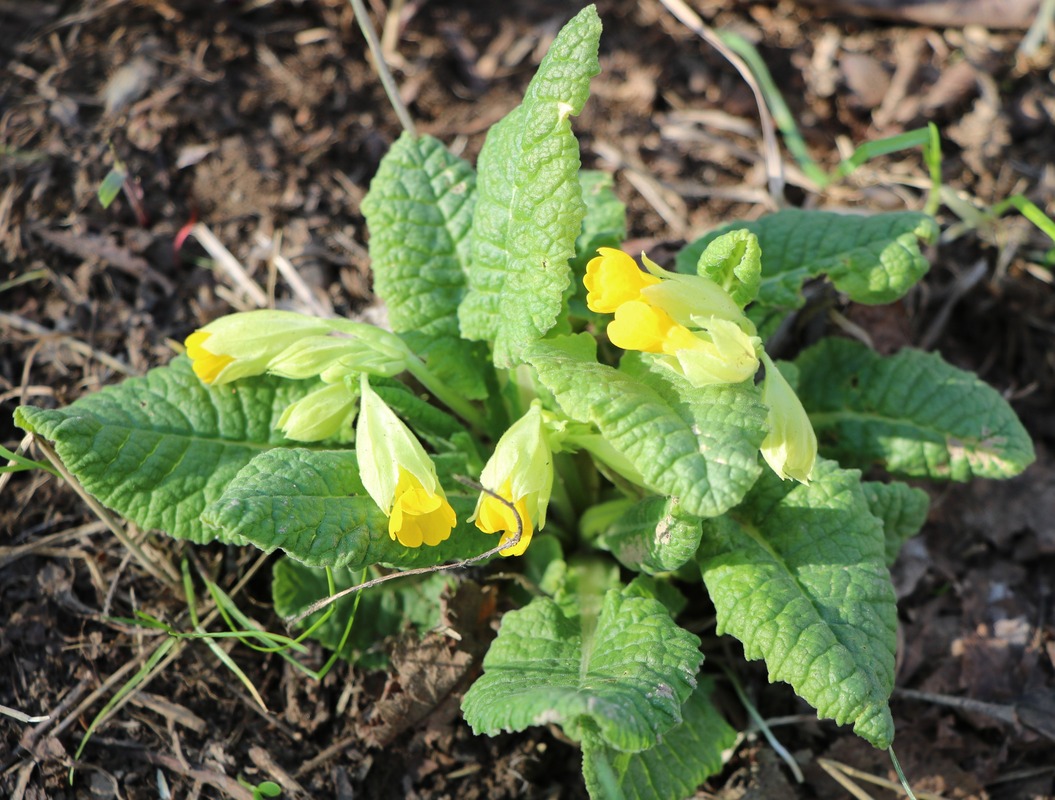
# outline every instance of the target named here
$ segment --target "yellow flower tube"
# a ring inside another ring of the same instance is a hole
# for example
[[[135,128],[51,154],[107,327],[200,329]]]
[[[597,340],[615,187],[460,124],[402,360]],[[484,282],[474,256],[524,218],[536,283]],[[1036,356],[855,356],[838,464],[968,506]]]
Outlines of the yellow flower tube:
[[[814,430],[806,412],[795,392],[769,357],[763,351],[762,358],[766,371],[763,387],[762,401],[768,406],[769,432],[760,447],[761,453],[771,468],[783,480],[794,479],[808,486],[817,457],[817,440]]]
[[[373,500],[389,518],[389,536],[406,547],[435,546],[447,539],[457,521],[456,515],[446,498],[436,474],[435,466],[418,440],[410,430],[370,387],[367,377],[362,375],[360,387],[360,409],[356,432],[356,450],[362,484]]]
[[[471,520],[485,533],[502,533],[501,544],[514,541],[519,527],[521,531],[520,540],[500,552],[504,556],[522,555],[530,543],[534,528],[544,528],[553,480],[553,455],[547,440],[540,406],[536,404],[503,434],[481,474],[480,482],[486,488],[508,501],[509,506],[486,492],[481,494]]]
[[[185,341],[187,355],[191,358],[193,371],[204,383],[218,385],[246,377],[265,373],[271,360],[301,338],[327,333],[331,328],[327,321],[293,312],[270,310],[259,310],[223,316],[189,335]]]

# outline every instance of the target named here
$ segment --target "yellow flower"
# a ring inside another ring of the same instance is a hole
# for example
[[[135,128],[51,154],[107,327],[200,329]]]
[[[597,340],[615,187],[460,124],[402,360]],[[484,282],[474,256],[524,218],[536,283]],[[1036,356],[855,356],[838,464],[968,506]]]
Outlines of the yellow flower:
[[[188,336],[185,342],[186,353],[192,360],[192,369],[201,381],[207,384],[213,383],[226,367],[234,361],[234,357],[227,355],[219,355],[209,352],[203,344],[214,334],[205,330],[198,330]]]
[[[587,265],[584,283],[588,291],[587,304],[590,310],[599,313],[614,313],[621,304],[638,299],[643,288],[659,283],[659,278],[640,270],[632,257],[617,249],[603,247],[598,249],[599,256],[591,260]]]
[[[817,439],[807,414],[795,392],[768,356],[763,353],[762,359],[766,369],[762,399],[768,407],[769,432],[760,447],[761,453],[771,468],[783,480],[794,479],[808,486],[817,456]]]
[[[528,510],[526,497],[513,501],[512,481],[508,479],[496,493],[509,502],[514,508],[485,493],[482,493],[474,522],[481,531],[491,534],[501,532],[500,546],[513,541],[520,529],[520,538],[514,546],[499,551],[504,556],[520,555],[525,552],[532,538],[534,523]]]
[[[599,256],[588,264],[584,282],[589,291],[587,303],[591,309],[600,313],[615,313],[607,328],[609,339],[619,348],[657,354],[661,363],[688,379],[695,386],[736,383],[750,379],[758,370],[761,341],[755,334],[755,328],[729,294],[708,277],[671,274],[643,256],[648,272],[642,272],[631,257],[617,250],[602,248]]]
[[[552,452],[547,440],[541,407],[534,404],[529,411],[509,428],[500,439],[494,452],[482,471],[480,481],[483,486],[508,501],[509,506],[487,492],[481,493],[475,512],[471,518],[479,529],[486,533],[502,532],[501,545],[512,542],[520,529],[520,540],[514,545],[500,551],[503,556],[521,555],[528,548],[535,525],[541,530],[544,526],[553,480]]]
[[[407,547],[435,546],[448,538],[457,521],[456,515],[446,498],[437,476],[434,464],[412,432],[370,387],[367,377],[362,375],[360,387],[360,409],[356,432],[356,449],[361,481],[368,494],[389,518],[389,536]]]
[[[405,371],[410,352],[397,335],[368,324],[349,320],[317,318],[288,311],[259,310],[221,317],[187,337],[185,344],[195,374],[206,384],[222,384],[244,377],[269,373],[293,379],[302,379],[321,375],[326,383],[335,383],[347,375],[358,372],[389,376]]]
[[[633,300],[621,304],[615,311],[615,318],[607,327],[608,335],[613,344],[625,350],[632,350],[644,352],[673,354],[679,349],[695,346],[697,339],[688,328],[675,322],[666,312],[642,300]]]
[[[407,547],[418,547],[424,544],[434,547],[448,538],[457,521],[455,512],[441,491],[431,492],[413,475],[400,467],[394,494],[394,500],[389,520],[389,536]]]
[[[327,321],[288,311],[260,310],[229,315],[218,319],[189,335],[185,341],[187,354],[192,360],[192,368],[199,379],[208,384],[222,384],[244,377],[262,374],[267,371],[270,361],[301,338],[323,334],[332,329]]]

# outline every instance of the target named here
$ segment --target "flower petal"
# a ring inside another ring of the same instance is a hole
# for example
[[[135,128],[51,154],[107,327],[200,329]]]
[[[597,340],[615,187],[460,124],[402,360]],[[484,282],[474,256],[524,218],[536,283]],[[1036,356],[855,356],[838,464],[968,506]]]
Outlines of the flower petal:
[[[607,327],[608,336],[612,343],[623,349],[654,353],[664,352],[664,342],[672,335],[680,335],[680,331],[671,332],[677,325],[672,318],[660,309],[656,308],[641,300],[634,300],[623,304],[616,310],[614,319]]]
[[[611,248],[598,248],[599,256],[591,260],[587,265],[584,283],[588,291],[587,304],[592,311],[599,313],[613,313],[623,304],[638,298],[643,288],[659,283],[659,278],[642,271],[632,257],[621,251]]]
[[[434,546],[447,539],[457,521],[455,512],[440,490],[433,492],[427,491],[413,475],[401,470],[389,522],[389,535],[407,547],[418,547],[424,544]]]
[[[763,354],[762,358],[766,368],[762,400],[769,407],[768,420],[770,430],[760,447],[761,453],[771,468],[782,480],[793,479],[808,485],[817,458],[817,439],[810,420],[796,393],[767,355]]]
[[[217,355],[204,348],[204,344],[212,335],[210,331],[198,330],[188,336],[184,342],[187,354],[192,360],[192,370],[203,383],[211,384],[223,370],[226,367],[234,361],[233,357],[226,355]]]

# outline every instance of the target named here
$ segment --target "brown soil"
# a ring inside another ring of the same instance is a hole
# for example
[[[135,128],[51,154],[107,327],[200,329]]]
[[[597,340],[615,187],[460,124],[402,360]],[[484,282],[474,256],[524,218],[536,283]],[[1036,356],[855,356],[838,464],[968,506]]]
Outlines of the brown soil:
[[[360,203],[382,155],[400,132],[345,0],[104,0],[0,3],[0,441],[18,447],[10,412],[19,404],[64,405],[91,391],[170,360],[176,343],[204,321],[252,305],[182,232],[198,220],[227,246],[272,303],[356,314],[372,301]],[[382,748],[373,729],[406,672],[370,673],[340,665],[319,685],[277,659],[239,648],[232,653],[268,703],[264,713],[204,646],[190,645],[90,738],[72,787],[66,781],[74,753],[94,715],[158,644],[156,638],[108,618],[141,610],[176,623],[187,609],[177,594],[143,570],[69,487],[42,474],[19,474],[0,493],[0,705],[51,720],[26,723],[0,713],[0,794],[18,798],[163,798],[162,779],[175,797],[250,797],[234,778],[278,781],[287,797],[582,797],[578,750],[552,729],[492,739],[474,737],[456,715],[457,697],[448,696],[408,726],[388,724]],[[1039,462],[1014,482],[930,488],[935,503],[926,528],[895,567],[902,625],[895,710],[898,754],[915,788],[950,798],[1053,797],[1055,718],[1055,520],[1053,300],[1050,272],[1038,265],[1051,242],[1014,214],[933,248],[933,272],[906,301],[885,309],[842,309],[883,351],[914,343],[978,373],[1009,397],[1037,441]],[[1019,191],[1053,213],[1055,142],[1051,47],[1021,53],[1022,31],[925,27],[839,16],[788,1],[733,4],[703,0],[693,4],[712,25],[733,27],[758,44],[818,160],[833,165],[843,141],[857,143],[935,122],[944,132],[946,184],[989,205]],[[770,209],[753,96],[737,72],[654,1],[603,0],[602,75],[578,124],[585,165],[616,171],[617,190],[629,206],[631,234],[656,257],[710,226]],[[577,2],[407,2],[392,42],[397,77],[419,127],[474,159],[487,127],[515,106],[544,49]],[[805,766],[806,782],[797,786],[765,742],[752,733],[709,787],[720,798],[845,797],[821,757],[888,779],[890,760],[831,723],[817,723],[786,686],[769,686],[758,664],[736,668],[763,716],[804,715],[775,733]],[[919,209],[924,172],[917,152],[879,159],[821,195],[806,191],[792,168],[787,198],[796,205]],[[200,561],[228,588],[255,563],[255,554],[211,546],[196,549]],[[240,594],[242,607],[274,630],[265,567]],[[95,193],[117,157],[128,166],[131,190],[103,210]],[[273,267],[275,252],[291,261],[309,288],[297,293]],[[709,637],[708,660],[739,662],[735,645]],[[719,699],[740,728],[748,722],[729,687],[720,683]],[[176,564],[187,549],[163,537],[150,539],[162,558]],[[875,797],[895,796],[854,776]]]

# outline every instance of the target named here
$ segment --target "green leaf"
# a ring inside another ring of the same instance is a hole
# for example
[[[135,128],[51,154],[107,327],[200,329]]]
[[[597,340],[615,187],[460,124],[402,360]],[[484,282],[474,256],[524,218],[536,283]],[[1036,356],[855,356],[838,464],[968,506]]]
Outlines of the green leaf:
[[[904,542],[919,533],[926,521],[930,503],[929,496],[922,490],[900,482],[886,483],[868,481],[861,484],[871,513],[882,522],[885,536],[885,558],[887,566],[892,566]]]
[[[903,296],[930,268],[920,249],[920,241],[927,243],[936,240],[938,228],[932,217],[916,212],[882,213],[868,216],[788,209],[751,221],[735,222],[713,231],[686,246],[677,256],[677,271],[692,273],[708,244],[726,232],[743,229],[757,235],[762,254],[762,276],[757,298],[757,305],[771,308],[755,308],[752,315],[761,326],[771,330],[783,312],[800,307],[805,302],[800,290],[805,281],[826,274],[838,289],[857,302],[868,304],[889,303]]]
[[[679,501],[672,498],[652,497],[636,503],[621,504],[621,513],[608,524],[596,542],[597,546],[612,553],[620,563],[631,570],[653,574],[675,570],[693,558],[699,544],[702,530],[699,517],[682,512]]]
[[[505,368],[521,362],[521,349],[553,328],[560,317],[570,278],[569,262],[586,213],[577,176],[580,164],[578,145],[571,131],[569,116],[580,112],[588,96],[590,78],[599,72],[597,54],[601,25],[594,6],[587,6],[560,31],[527,90],[523,103],[490,130],[479,157],[478,197],[472,228],[472,256],[468,276],[469,290],[458,312],[464,338],[493,342],[494,364]]]
[[[363,591],[351,633],[339,655],[369,669],[385,668],[388,658],[377,647],[386,637],[400,633],[409,625],[421,632],[428,631],[440,623],[440,595],[453,581],[447,574],[437,573],[425,576],[413,576]],[[287,557],[275,561],[272,574],[272,593],[276,614],[288,618],[330,593],[324,569],[309,567]],[[355,595],[349,595],[334,602],[337,610],[310,636],[330,650],[337,650],[355,604]],[[333,570],[336,592],[360,584],[365,580],[363,570],[342,569]],[[299,627],[307,628],[324,614],[325,609],[308,617]]]
[[[699,560],[703,577],[716,609],[718,634],[728,633],[742,641],[747,659],[765,658],[771,681],[785,681],[822,716],[843,724],[853,721],[855,732],[878,748],[888,747],[895,731],[887,702],[893,687],[896,620],[895,596],[885,562],[883,525],[871,514],[856,471],[842,470],[833,462],[818,459],[810,486],[782,482],[772,473],[765,473],[738,511],[716,520],[705,520]]]
[[[389,537],[387,518],[366,493],[360,481],[354,452],[349,450],[320,451],[282,448],[268,451],[246,465],[230,483],[220,498],[203,510],[202,521],[223,531],[226,535],[253,544],[268,553],[278,549],[309,566],[360,569],[381,562],[402,568],[431,565],[479,554],[496,545],[498,540],[461,521],[467,518],[475,506],[475,497],[447,495],[460,520],[449,539],[435,547],[406,548]]]
[[[580,281],[585,274],[586,263],[597,255],[597,249],[604,246],[618,248],[625,240],[627,233],[625,204],[614,193],[614,180],[611,173],[594,170],[583,170],[578,173],[585,209],[581,230],[575,244],[574,272]]]
[[[591,624],[599,615],[607,594],[611,590],[618,590],[622,588],[619,566],[611,561],[596,554],[573,556],[567,563],[563,579],[554,592],[553,598],[564,614],[570,618],[580,616]]]
[[[398,380],[379,378],[371,378],[371,386],[382,400],[412,427],[418,435],[432,442],[449,443],[455,440],[459,434],[465,434],[466,430],[457,418],[423,399],[405,384]]]
[[[709,278],[726,290],[741,308],[754,300],[758,293],[761,280],[761,249],[756,235],[745,229],[736,229],[720,235],[710,240],[701,254],[696,265],[696,274]]]
[[[627,586],[625,592],[629,596],[640,596],[647,597],[660,601],[666,608],[674,619],[688,606],[688,600],[682,592],[666,577],[655,577],[647,575],[637,575]]]
[[[598,773],[598,766],[601,759],[608,763],[619,780],[619,787],[625,800],[680,800],[693,796],[699,785],[723,769],[722,752],[732,746],[736,738],[736,732],[715,709],[709,700],[714,684],[709,678],[701,677],[698,685],[682,708],[683,722],[664,735],[661,742],[654,747],[639,753],[623,753],[608,747],[595,735],[585,735],[582,742],[584,779],[591,798],[607,798],[605,787]]]
[[[112,167],[98,187],[97,194],[100,203],[104,209],[108,209],[122,189],[123,185],[129,176],[123,164]]]
[[[681,707],[695,685],[695,675],[702,660],[697,637],[675,625],[663,604],[648,598],[626,596],[614,589],[606,593],[598,617],[567,618],[556,602],[542,596],[523,609],[505,614],[497,637],[483,662],[484,672],[463,699],[463,714],[476,733],[494,735],[501,731],[518,731],[534,725],[558,723],[572,736],[578,736],[586,720],[595,725],[601,742],[619,751],[638,751],[654,746],[661,736],[682,720]]]
[[[757,390],[748,384],[693,388],[671,371],[639,366],[635,375],[595,362],[592,337],[582,335],[537,343],[527,355],[544,386],[553,393],[562,411],[574,420],[596,426],[602,436],[642,475],[646,488],[657,494],[676,497],[685,513],[705,517],[717,516],[738,503],[760,474],[757,450],[765,434],[765,411],[758,399]],[[624,364],[636,363],[624,357]]]
[[[451,391],[470,400],[480,400],[488,397],[487,372],[494,374],[489,352],[485,344],[452,337],[431,338],[426,335],[407,331],[400,336],[419,357],[424,359],[428,370]]]
[[[216,538],[216,532],[204,528],[198,519],[203,508],[221,495],[227,483],[259,452],[290,443],[273,427],[287,406],[320,386],[318,381],[291,381],[268,377],[252,378],[215,388],[204,385],[192,372],[189,359],[177,357],[169,365],[79,399],[65,409],[49,410],[27,406],[15,410],[16,424],[51,441],[64,464],[90,494],[142,528],[157,528],[174,537],[202,543]],[[219,536],[224,542],[245,543],[240,536]]]
[[[370,250],[375,292],[386,304],[392,329],[397,333],[416,331],[431,337],[458,337],[457,309],[465,290],[465,272],[470,260],[470,229],[475,201],[475,177],[471,165],[449,153],[441,142],[429,136],[418,137],[405,132],[384,156],[361,207],[370,229]]]
[[[554,535],[536,533],[529,547],[522,556],[524,577],[541,591],[551,596],[557,592],[567,575],[567,565],[559,539]]]
[[[292,557],[308,565],[358,570],[381,560],[387,538],[387,517],[367,495],[360,480],[354,450],[315,451],[299,448],[282,448],[265,453],[249,462],[229,484],[221,496],[203,511],[201,520],[232,537],[254,544],[266,552],[280,548]]]
[[[877,464],[896,475],[965,481],[973,477],[1004,478],[1018,474],[1036,458],[1031,440],[1010,406],[997,392],[969,372],[953,367],[937,355],[907,348],[886,358],[853,340],[828,338],[801,354],[796,363],[800,372],[798,394],[816,430],[822,454],[846,465],[867,469]]]

